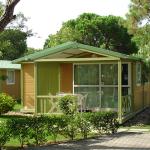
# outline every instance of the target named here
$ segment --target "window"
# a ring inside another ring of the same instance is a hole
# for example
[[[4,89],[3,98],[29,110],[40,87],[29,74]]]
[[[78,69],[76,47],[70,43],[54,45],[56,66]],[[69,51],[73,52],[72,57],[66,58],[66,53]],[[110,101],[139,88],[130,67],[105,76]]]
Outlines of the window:
[[[137,85],[141,85],[141,64],[140,63],[136,63],[136,83]]]
[[[15,84],[15,71],[13,70],[8,70],[7,73],[7,84]]]
[[[117,63],[109,64],[104,63],[101,63],[97,64],[74,64],[74,93],[87,94],[86,105],[86,107],[90,109],[95,108],[117,108],[118,106],[118,65]],[[122,66],[122,94],[123,96],[130,95],[131,93],[131,64],[129,63],[123,63]]]

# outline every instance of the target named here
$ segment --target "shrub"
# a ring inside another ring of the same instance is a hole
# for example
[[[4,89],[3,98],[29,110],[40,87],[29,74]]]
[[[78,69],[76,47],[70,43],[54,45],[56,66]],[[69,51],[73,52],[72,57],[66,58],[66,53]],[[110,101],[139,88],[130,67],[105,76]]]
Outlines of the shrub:
[[[8,121],[9,126],[12,136],[13,137],[18,139],[20,143],[20,145],[22,148],[24,144],[29,141],[29,134],[30,126],[29,119],[28,117],[25,117],[21,118],[15,118]]]
[[[78,129],[77,122],[78,124],[77,120],[77,116],[75,115],[66,115],[65,117],[64,115],[64,120],[65,118],[66,125],[63,130],[63,134],[65,137],[69,137],[72,141],[74,139],[78,132]]]
[[[7,122],[2,121],[4,122],[2,122],[1,120],[0,125],[0,150],[3,146],[4,145],[5,145],[8,140],[9,142],[10,136],[10,129],[7,125]]]
[[[49,116],[47,120],[48,134],[50,134],[52,137],[54,141],[55,143],[58,135],[58,134],[62,134],[63,129],[67,126],[67,123],[65,118],[64,115],[52,115],[54,116]]]
[[[88,134],[89,133],[91,129],[91,125],[88,119],[89,116],[88,113],[81,113],[83,114],[79,113],[77,117],[77,125],[80,130],[81,134],[85,140],[87,138]]]
[[[76,106],[77,104],[77,97],[72,95],[65,95],[67,96],[63,96],[63,97],[59,99],[59,105],[60,109],[64,114],[68,115],[69,114],[70,115],[75,113],[77,108]]]
[[[14,104],[15,106],[15,101],[14,100],[11,96],[7,95],[4,93],[0,93],[0,115],[4,113],[8,113],[6,112],[13,110]]]
[[[95,113],[90,113],[89,115],[89,119],[94,128],[101,134],[102,133],[112,133],[116,132],[118,128],[117,113],[115,112],[93,112]]]
[[[46,117],[42,116],[36,116],[28,118],[30,119],[30,132],[29,134],[31,139],[33,139],[36,145],[41,144],[45,142],[46,142],[47,138],[46,140],[47,134],[47,122]]]

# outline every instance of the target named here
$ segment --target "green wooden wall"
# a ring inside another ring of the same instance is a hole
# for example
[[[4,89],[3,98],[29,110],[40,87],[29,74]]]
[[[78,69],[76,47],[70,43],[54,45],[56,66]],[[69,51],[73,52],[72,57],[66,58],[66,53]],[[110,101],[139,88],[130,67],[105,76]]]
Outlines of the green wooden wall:
[[[37,66],[37,95],[41,95],[56,94],[58,91],[59,93],[59,64],[57,63],[45,62],[41,62],[43,63],[38,63]]]

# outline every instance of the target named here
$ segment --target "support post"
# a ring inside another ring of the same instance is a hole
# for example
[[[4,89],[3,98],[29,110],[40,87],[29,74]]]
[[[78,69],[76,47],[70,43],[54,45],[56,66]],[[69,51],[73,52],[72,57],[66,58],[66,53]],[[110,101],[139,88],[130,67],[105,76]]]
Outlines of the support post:
[[[35,115],[37,115],[37,63],[34,63],[34,87],[35,87],[34,91],[35,95],[34,96],[35,98],[34,99],[35,111]]]
[[[21,90],[21,103],[24,108],[24,94],[23,81],[24,83],[23,77],[24,79],[23,72],[23,64],[21,64],[21,84],[20,82]]]
[[[119,60],[118,63],[118,113],[119,123],[122,123],[122,67],[121,60]]]

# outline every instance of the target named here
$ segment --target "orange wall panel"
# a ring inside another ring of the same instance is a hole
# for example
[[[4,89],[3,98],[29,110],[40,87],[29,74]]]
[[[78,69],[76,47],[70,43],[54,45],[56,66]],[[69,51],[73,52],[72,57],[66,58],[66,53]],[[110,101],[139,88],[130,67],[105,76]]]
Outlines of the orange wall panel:
[[[73,84],[72,86],[73,82],[73,64],[71,63],[64,63],[60,64],[60,92],[71,93],[73,92]]]
[[[28,64],[24,64],[22,65],[23,77],[23,103],[24,107],[30,109],[34,108],[35,91],[34,84],[34,64],[30,64],[32,63]]]

